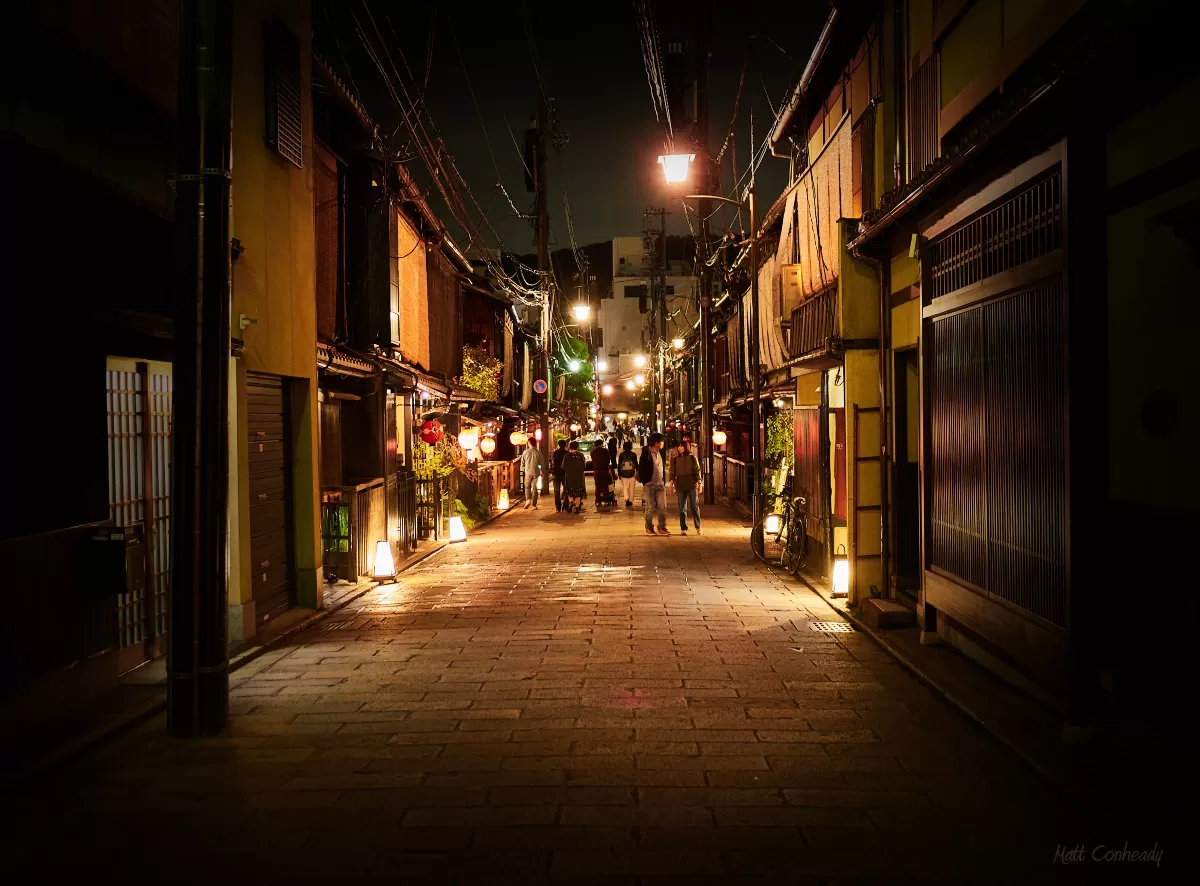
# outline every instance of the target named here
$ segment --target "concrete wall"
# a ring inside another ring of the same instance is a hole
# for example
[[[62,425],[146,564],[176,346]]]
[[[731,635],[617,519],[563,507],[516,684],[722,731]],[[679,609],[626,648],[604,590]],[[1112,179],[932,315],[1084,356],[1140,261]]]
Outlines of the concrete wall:
[[[232,236],[240,240],[244,250],[233,268],[233,335],[245,340],[245,352],[232,371],[235,402],[231,404],[231,474],[236,478],[238,515],[230,517],[230,573],[231,643],[249,635],[255,622],[250,588],[249,485],[245,428],[247,371],[288,377],[291,391],[291,458],[294,588],[298,606],[320,606],[320,547],[317,419],[314,192],[312,164],[310,4],[305,0],[246,0],[235,5],[234,38]],[[303,168],[298,168],[268,148],[264,139],[265,117],[263,23],[278,14],[300,41],[303,126]],[[239,313],[255,319],[257,324],[239,329]]]

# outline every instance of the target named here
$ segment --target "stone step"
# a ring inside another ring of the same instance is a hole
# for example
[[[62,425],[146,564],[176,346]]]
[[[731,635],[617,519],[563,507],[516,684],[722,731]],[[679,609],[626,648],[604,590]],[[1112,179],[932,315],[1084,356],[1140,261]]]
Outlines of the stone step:
[[[872,626],[878,629],[909,627],[915,624],[915,615],[911,610],[900,604],[890,600],[872,598],[864,603],[862,609],[864,619]]]

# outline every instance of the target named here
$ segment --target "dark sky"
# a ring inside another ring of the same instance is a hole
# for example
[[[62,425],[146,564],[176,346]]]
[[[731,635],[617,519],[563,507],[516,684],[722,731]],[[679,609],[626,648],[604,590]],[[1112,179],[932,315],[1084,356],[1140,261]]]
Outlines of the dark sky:
[[[655,161],[665,128],[655,120],[632,0],[606,2],[526,0],[411,3],[403,0],[318,0],[313,13],[319,48],[336,70],[346,73],[376,121],[398,127],[393,145],[402,149],[408,138],[378,70],[362,50],[353,16],[373,34],[368,7],[397,68],[415,96],[423,93],[426,109],[474,195],[507,248],[522,254],[533,251],[530,222],[516,217],[495,184],[501,180],[521,213],[529,211],[533,197],[525,190],[521,157],[512,140],[520,142],[543,89],[556,101],[559,129],[569,136],[565,146],[550,153],[549,180],[553,249],[570,245],[563,203],[564,185],[577,245],[640,233],[642,209],[667,202],[657,186],[659,172]],[[718,150],[729,126],[743,60],[748,60],[738,119],[734,129],[738,169],[746,170],[752,108],[757,142],[764,137],[777,107],[794,84],[828,13],[827,0],[794,0],[790,3],[749,1],[714,4],[714,43],[710,71],[711,147]],[[766,158],[757,177],[761,211],[765,211],[785,183],[787,160]],[[465,242],[434,189],[430,203]],[[668,11],[654,3],[661,42],[669,28]],[[687,231],[678,202],[668,225],[675,232]],[[430,180],[419,158],[409,164],[422,183]],[[730,151],[723,162],[724,187],[730,188]],[[529,23],[539,64],[535,67],[525,24]],[[492,232],[481,226],[487,246],[496,245]]]

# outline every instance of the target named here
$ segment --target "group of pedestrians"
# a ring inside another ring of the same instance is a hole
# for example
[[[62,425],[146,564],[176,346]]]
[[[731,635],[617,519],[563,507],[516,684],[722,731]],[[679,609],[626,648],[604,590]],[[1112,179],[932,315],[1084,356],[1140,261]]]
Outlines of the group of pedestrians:
[[[641,450],[640,457],[633,452],[633,440],[625,440],[618,455],[616,435],[610,435],[604,445],[597,445],[591,452],[597,505],[617,505],[616,487],[619,482],[627,510],[633,507],[635,481],[642,485],[645,532],[650,535],[671,535],[666,527],[668,486],[676,493],[681,533],[686,535],[690,515],[696,534],[701,532],[699,496],[703,489],[700,464],[686,436],[664,451],[665,441],[662,434],[653,432]],[[559,440],[552,456],[550,474],[555,485],[555,505],[558,512],[581,513],[586,493],[585,475],[587,464],[577,440]],[[535,442],[531,441],[520,459],[525,481],[526,508],[538,509],[539,480],[543,473],[542,457]]]

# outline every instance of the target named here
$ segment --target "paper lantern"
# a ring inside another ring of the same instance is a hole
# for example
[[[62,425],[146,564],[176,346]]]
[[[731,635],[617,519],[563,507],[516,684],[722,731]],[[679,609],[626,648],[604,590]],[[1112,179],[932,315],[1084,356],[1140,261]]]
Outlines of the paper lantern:
[[[848,597],[849,575],[849,565],[844,546],[839,545],[834,557],[833,570],[833,584],[831,596],[836,597]]]
[[[450,518],[450,535],[449,540],[451,543],[465,541],[467,537],[463,520],[461,516],[454,516]]]
[[[515,431],[510,434],[510,443],[515,446],[521,447],[527,444],[529,440],[528,435],[523,432]]]
[[[488,433],[479,443],[479,448],[484,455],[491,455],[494,451],[496,447],[496,442],[494,436]]]
[[[502,488],[499,495],[497,506],[498,510],[508,510],[510,506],[510,502],[508,490],[507,488]]]
[[[727,435],[725,431],[721,430],[715,430],[712,436],[714,444],[718,446],[724,446],[727,440]]]
[[[374,579],[390,579],[395,577],[396,573],[395,566],[389,543],[385,540],[377,542],[377,545],[373,574]]]
[[[764,526],[766,534],[774,535],[780,532],[781,516],[776,513],[771,513],[766,516]]]
[[[543,433],[540,427],[534,431],[534,439],[539,442],[543,439]]]
[[[458,436],[458,441],[459,445],[463,450],[468,451],[474,450],[479,445],[479,435],[477,430],[473,428],[462,432]]]
[[[428,444],[435,444],[443,437],[443,429],[441,423],[435,419],[431,419],[422,424],[419,434],[421,440]]]
[[[539,493],[543,491],[543,479],[542,475],[537,476],[536,487]]]

